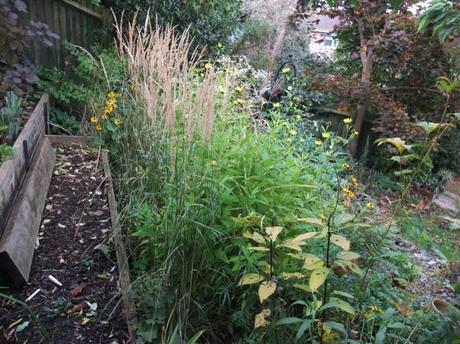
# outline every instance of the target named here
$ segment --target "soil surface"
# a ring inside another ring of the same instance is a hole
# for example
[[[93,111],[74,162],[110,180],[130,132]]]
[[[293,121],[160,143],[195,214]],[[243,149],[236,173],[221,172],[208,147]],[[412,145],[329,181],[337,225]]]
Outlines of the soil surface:
[[[0,292],[26,304],[0,297],[0,343],[100,343],[119,344],[128,342],[127,329],[122,317],[121,305],[117,292],[117,280],[118,272],[114,253],[108,244],[111,224],[102,164],[96,152],[77,146],[62,146],[57,148],[56,165],[53,174],[36,246],[29,283],[21,290],[0,290]],[[41,290],[30,300],[26,300],[38,290]]]

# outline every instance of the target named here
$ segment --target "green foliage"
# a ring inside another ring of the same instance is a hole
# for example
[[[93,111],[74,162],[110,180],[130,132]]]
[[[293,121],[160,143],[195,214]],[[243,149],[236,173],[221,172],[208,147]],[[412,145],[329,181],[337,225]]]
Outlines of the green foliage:
[[[460,9],[458,4],[453,1],[443,0],[435,0],[430,2],[427,10],[423,14],[420,20],[418,31],[426,29],[429,25],[433,25],[433,35],[436,35],[441,43],[456,36],[460,29]]]
[[[6,144],[1,143],[0,146],[0,164],[7,160],[8,160],[12,157],[14,152],[12,147]]]
[[[177,28],[177,32],[189,31],[195,42],[203,47],[208,47],[211,52],[217,48],[219,44],[224,45],[235,31],[239,16],[240,0],[194,0],[183,2],[163,0],[105,0],[105,4],[114,9],[117,14],[121,14],[124,10],[125,16],[131,17],[139,9],[140,22],[148,14],[162,26],[169,24]]]
[[[5,99],[5,106],[0,109],[0,143],[2,138],[2,134],[4,131],[5,135],[4,141],[11,144],[14,142],[19,131],[20,126],[19,121],[22,112],[21,105],[21,98],[17,96],[14,92],[11,91],[6,94]]]

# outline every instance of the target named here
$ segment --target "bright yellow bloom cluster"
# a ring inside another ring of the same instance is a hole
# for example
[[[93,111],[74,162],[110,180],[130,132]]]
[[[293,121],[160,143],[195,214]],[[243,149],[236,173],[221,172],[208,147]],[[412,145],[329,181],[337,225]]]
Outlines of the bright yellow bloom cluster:
[[[376,208],[375,207],[373,203],[372,202],[368,202],[366,205],[366,208],[371,210],[372,209]]]
[[[237,86],[236,86],[235,90],[239,93],[243,92],[244,88],[243,86],[239,85]]]
[[[345,197],[353,199],[356,197],[355,193],[350,189],[348,187],[344,187],[343,189],[342,187],[342,191]]]
[[[291,129],[290,131],[290,135],[292,136],[296,136],[297,135],[297,131],[295,129]]]
[[[285,74],[289,73],[291,70],[289,67],[285,67],[282,69],[282,73]]]
[[[114,111],[116,107],[116,102],[119,95],[119,94],[113,91],[108,93],[107,98],[104,109],[102,118],[107,119]]]
[[[350,118],[346,118],[342,121],[346,124],[351,124],[352,123],[352,119]]]
[[[281,106],[282,105],[278,102],[276,103],[274,103],[273,106],[275,109],[279,109]]]
[[[90,122],[95,126],[96,131],[101,131],[104,129],[103,128],[101,120],[108,120],[109,118],[114,112],[116,108],[117,99],[120,95],[116,92],[112,91],[107,94],[107,97],[102,115],[98,116],[99,115],[95,115],[90,118]],[[114,123],[117,127],[118,126],[122,123],[121,119],[116,119],[115,118]]]
[[[384,312],[382,308],[381,310],[381,308],[377,306],[372,305],[368,308],[371,308],[369,309],[375,313],[378,313],[383,314]]]

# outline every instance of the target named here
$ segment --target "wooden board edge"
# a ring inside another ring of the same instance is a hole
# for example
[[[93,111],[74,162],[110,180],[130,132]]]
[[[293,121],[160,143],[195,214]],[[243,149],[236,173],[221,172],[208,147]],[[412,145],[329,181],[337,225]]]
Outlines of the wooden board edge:
[[[136,336],[136,332],[138,321],[135,304],[133,300],[127,297],[131,289],[130,275],[129,274],[128,260],[122,234],[119,227],[118,216],[117,203],[114,190],[112,177],[110,169],[109,159],[107,150],[102,150],[102,160],[105,178],[107,185],[107,194],[112,224],[113,234],[119,273],[119,281],[118,285],[122,300],[123,314],[128,327],[129,336],[133,343],[140,344],[144,342]]]
[[[60,135],[46,135],[47,139],[48,138],[52,145],[60,145],[73,144],[88,145],[92,144],[93,140],[93,136],[82,136]]]

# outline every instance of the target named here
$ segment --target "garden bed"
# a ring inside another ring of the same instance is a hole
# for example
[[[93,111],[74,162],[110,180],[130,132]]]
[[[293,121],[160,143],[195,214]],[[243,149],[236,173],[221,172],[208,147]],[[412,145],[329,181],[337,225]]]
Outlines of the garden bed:
[[[44,94],[41,98],[24,127],[17,138],[13,146],[14,154],[12,158],[4,162],[0,166],[0,282],[11,281],[17,285],[23,284],[28,280],[34,245],[39,223],[55,160],[55,152],[46,136],[48,121],[48,95]]]
[[[1,342],[9,343],[24,342],[38,343],[44,337],[49,336],[52,343],[122,343],[128,340],[128,329],[123,319],[117,288],[118,274],[118,267],[114,252],[110,249],[108,244],[112,231],[112,214],[108,198],[109,184],[102,168],[103,164],[101,157],[97,152],[79,145],[58,146],[56,163],[42,218],[38,240],[28,285],[21,290],[6,293],[15,299],[24,301],[38,290],[40,290],[27,304],[38,320],[33,320],[28,309],[18,302],[4,298],[0,303],[0,326]]]

